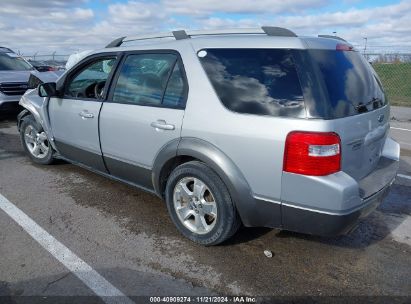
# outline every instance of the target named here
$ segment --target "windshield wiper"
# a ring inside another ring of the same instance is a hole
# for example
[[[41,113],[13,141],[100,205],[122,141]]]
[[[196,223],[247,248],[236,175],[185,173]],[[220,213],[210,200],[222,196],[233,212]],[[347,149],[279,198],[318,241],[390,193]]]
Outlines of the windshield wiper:
[[[371,104],[374,104],[374,109],[379,107],[377,106],[381,104],[382,104],[382,100],[380,98],[374,97],[371,100],[364,104],[363,103],[359,103],[356,107],[354,104],[352,104],[357,112],[362,113],[366,112],[368,111],[367,106]]]

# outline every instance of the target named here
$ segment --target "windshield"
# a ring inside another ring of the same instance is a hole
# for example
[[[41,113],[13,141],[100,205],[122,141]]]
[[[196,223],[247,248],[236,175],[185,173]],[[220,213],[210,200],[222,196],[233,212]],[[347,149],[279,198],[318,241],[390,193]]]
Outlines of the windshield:
[[[33,68],[32,66],[21,57],[13,53],[0,53],[0,71],[8,71],[12,70],[17,71],[21,71],[32,70]]]

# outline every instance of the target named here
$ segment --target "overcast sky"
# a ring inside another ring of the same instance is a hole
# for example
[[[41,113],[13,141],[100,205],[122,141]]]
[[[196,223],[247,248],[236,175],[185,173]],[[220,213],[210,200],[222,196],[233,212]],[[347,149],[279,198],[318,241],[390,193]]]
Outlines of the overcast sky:
[[[375,0],[343,0],[339,1],[317,0],[162,0],[155,1],[108,0],[0,0],[0,45],[7,46],[20,51],[27,56],[36,53],[50,53],[54,51],[67,54],[80,50],[101,48],[113,39],[122,36],[143,33],[179,29],[199,29],[249,27],[268,25],[287,27],[300,35],[332,34],[334,32],[362,48],[364,44],[364,37],[368,38],[369,48],[388,50],[411,50],[411,0],[397,1]]]

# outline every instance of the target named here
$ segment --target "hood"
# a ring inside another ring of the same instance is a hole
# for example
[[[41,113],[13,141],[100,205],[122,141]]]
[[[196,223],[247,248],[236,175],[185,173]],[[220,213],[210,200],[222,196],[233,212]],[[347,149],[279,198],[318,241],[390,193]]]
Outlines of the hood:
[[[15,71],[12,70],[8,71],[0,71],[0,83],[7,82],[28,82],[31,70],[23,71]]]

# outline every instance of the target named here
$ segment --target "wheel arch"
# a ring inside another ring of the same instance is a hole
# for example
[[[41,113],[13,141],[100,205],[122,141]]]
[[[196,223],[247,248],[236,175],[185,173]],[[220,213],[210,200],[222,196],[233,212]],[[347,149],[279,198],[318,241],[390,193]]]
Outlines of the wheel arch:
[[[258,219],[254,218],[256,216],[255,203],[251,189],[244,176],[240,170],[230,158],[222,151],[214,145],[206,141],[196,138],[181,138],[180,140],[171,142],[164,147],[157,156],[153,167],[152,178],[155,191],[160,197],[164,198],[164,192],[165,186],[168,176],[175,167],[185,162],[193,160],[198,160],[204,163],[217,173],[226,185],[239,213],[241,219],[246,226],[255,226]]]
[[[18,114],[17,119],[17,127],[19,132],[20,132],[20,128],[23,120],[24,118],[30,115],[32,115],[39,124],[38,118],[37,120],[36,117],[32,112],[25,108]]]
[[[19,105],[24,108],[23,110],[18,116],[17,124],[20,131],[21,122],[23,118],[31,114],[37,122],[38,123],[44,128],[43,123],[43,118],[39,110],[40,104],[39,106],[36,102],[32,101],[30,97],[31,97],[32,91],[29,93],[24,94],[20,100]]]

